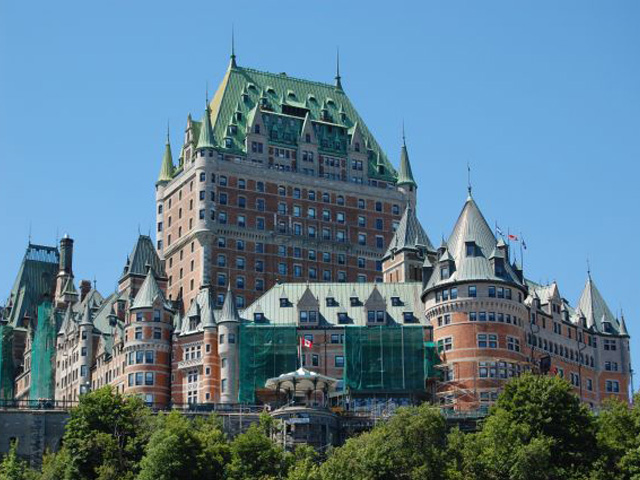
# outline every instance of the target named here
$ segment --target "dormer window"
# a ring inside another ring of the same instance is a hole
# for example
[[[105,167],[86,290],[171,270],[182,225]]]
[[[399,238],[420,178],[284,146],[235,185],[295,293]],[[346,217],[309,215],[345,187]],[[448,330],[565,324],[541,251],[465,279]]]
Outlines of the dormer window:
[[[237,132],[237,126],[232,124],[228,126],[228,131],[230,135],[235,135]]]
[[[318,316],[318,312],[314,310],[301,310],[299,313],[299,321],[301,324],[304,323],[317,323]]]
[[[444,280],[449,278],[450,276],[450,272],[449,267],[441,267],[440,272],[441,279],[443,279]]]
[[[465,242],[466,250],[466,256],[468,257],[472,257],[476,256],[476,246],[475,242]]]
[[[399,297],[395,296],[394,295],[391,299],[392,306],[396,307],[402,305],[402,303]]]
[[[349,319],[348,314],[345,312],[339,312],[338,315],[338,323],[340,324],[344,324],[348,323]]]
[[[338,304],[334,297],[327,297],[326,300],[326,306],[329,307],[333,307],[338,306]]]
[[[225,138],[225,147],[228,148],[232,148],[233,144],[232,139],[230,138]]]
[[[282,297],[279,299],[280,303],[280,307],[289,307],[290,305],[288,298],[284,297]]]
[[[370,324],[380,324],[384,323],[385,319],[385,311],[383,310],[368,310],[367,313],[367,322]]]
[[[359,306],[360,304],[359,298],[357,296],[354,296],[350,297],[350,304],[352,307]]]
[[[263,322],[265,318],[264,315],[265,314],[261,312],[258,312],[254,313],[254,322]]]
[[[414,312],[403,312],[403,319],[404,323],[414,323],[415,321],[415,317],[413,313]]]
[[[255,125],[254,126],[254,133],[256,134],[260,134],[260,126],[261,125],[257,124]]]

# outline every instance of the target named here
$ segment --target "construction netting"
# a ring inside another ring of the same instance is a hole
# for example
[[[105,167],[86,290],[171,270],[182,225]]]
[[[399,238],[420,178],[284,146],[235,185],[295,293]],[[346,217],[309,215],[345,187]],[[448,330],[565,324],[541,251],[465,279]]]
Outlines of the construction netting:
[[[345,364],[344,375],[345,387],[354,392],[383,391],[424,391],[426,375],[426,351],[422,326],[364,326],[366,327],[350,326],[345,328]]]
[[[428,378],[433,378],[441,375],[443,371],[436,369],[436,366],[442,363],[439,354],[437,347],[435,342],[425,342],[425,376]]]
[[[13,342],[13,328],[6,324],[0,324],[0,400],[11,400],[13,397],[14,371],[12,346]]]
[[[56,321],[51,302],[46,301],[40,304],[37,310],[37,324],[31,348],[31,375],[30,400],[48,400],[54,398],[54,374],[56,331]]]
[[[239,402],[244,403],[255,403],[255,395],[256,389],[264,388],[267,379],[297,370],[297,326],[284,326],[245,324],[240,326],[239,351]]]

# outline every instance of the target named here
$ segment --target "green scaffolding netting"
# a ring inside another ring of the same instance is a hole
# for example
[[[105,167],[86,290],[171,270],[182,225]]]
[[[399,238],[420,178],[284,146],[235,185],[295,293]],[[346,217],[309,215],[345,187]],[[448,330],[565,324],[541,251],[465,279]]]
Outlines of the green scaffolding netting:
[[[286,373],[294,371],[297,367],[297,329],[295,325],[289,326],[255,325],[240,325],[239,352],[239,402],[244,403],[255,403],[255,389],[264,388],[267,379]]]
[[[0,400],[11,400],[13,397],[14,374],[13,355],[12,349],[13,339],[13,328],[5,324],[0,324]]]
[[[357,392],[378,391],[425,391],[426,367],[425,346],[422,327],[394,326],[368,326],[364,327],[352,326],[345,328],[345,364],[344,375],[345,387]]]
[[[53,399],[54,395],[54,386],[53,367],[55,360],[56,321],[51,302],[44,302],[38,306],[37,315],[37,325],[31,349],[31,375],[30,400],[36,400]]]

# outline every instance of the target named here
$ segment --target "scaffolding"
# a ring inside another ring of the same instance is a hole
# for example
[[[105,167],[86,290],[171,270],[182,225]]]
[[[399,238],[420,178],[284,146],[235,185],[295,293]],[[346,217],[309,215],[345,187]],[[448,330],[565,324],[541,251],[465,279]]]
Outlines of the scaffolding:
[[[51,302],[45,301],[38,306],[37,313],[37,325],[31,349],[31,367],[30,400],[34,401],[39,400],[52,400],[54,397],[54,378],[55,348],[57,325],[55,316]]]
[[[377,392],[424,391],[427,374],[430,370],[429,363],[432,348],[427,348],[424,341],[424,331],[422,326],[350,326],[345,328],[345,342],[344,346],[345,360],[344,378],[346,387],[353,392]]]
[[[241,324],[239,334],[239,403],[255,404],[255,390],[264,388],[266,380],[297,369],[297,327],[293,325],[267,325]]]
[[[0,323],[0,400],[9,400],[13,399],[14,372],[13,355],[12,347],[13,343],[13,328],[7,324]]]

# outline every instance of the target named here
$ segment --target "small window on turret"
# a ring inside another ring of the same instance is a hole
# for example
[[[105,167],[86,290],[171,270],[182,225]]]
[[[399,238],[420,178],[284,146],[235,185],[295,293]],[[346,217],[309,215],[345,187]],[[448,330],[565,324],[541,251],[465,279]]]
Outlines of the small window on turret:
[[[467,257],[471,257],[476,256],[476,247],[475,242],[467,242],[465,243],[466,247],[466,255]]]
[[[440,269],[441,279],[448,279],[450,275],[448,267],[443,267]]]

